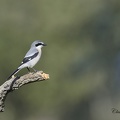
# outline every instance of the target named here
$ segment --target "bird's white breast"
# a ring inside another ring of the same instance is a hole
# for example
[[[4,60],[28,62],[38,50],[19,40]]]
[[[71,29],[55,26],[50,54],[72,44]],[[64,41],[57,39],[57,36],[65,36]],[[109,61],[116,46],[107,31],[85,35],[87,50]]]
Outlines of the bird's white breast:
[[[35,65],[39,60],[41,56],[41,54],[40,52],[37,56],[36,58],[35,56],[35,58],[31,60],[27,63],[30,68],[34,67]]]

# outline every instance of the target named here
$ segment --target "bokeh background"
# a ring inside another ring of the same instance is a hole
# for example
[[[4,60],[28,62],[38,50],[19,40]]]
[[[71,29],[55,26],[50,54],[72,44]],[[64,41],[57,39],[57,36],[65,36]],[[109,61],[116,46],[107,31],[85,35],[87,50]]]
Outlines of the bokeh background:
[[[120,111],[120,0],[26,0],[22,1],[14,0],[1,0],[0,3],[0,80],[0,85],[4,82],[11,72],[12,72],[17,68],[30,46],[34,40],[39,39],[46,43],[48,46],[43,48],[43,53],[40,62],[34,67],[38,70],[42,70],[46,73],[50,73],[50,80],[38,83],[29,84],[9,94],[6,100],[5,112],[0,113],[0,120],[116,120],[120,119],[120,114],[112,114],[112,108],[116,108]],[[27,73],[27,69],[25,69],[18,73],[20,75]]]

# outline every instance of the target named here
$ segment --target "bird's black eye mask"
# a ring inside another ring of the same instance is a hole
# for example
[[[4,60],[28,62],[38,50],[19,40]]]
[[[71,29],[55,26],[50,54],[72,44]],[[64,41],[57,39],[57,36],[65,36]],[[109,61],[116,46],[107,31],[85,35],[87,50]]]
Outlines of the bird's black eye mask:
[[[40,45],[44,45],[42,43],[39,43],[35,44],[36,47]]]

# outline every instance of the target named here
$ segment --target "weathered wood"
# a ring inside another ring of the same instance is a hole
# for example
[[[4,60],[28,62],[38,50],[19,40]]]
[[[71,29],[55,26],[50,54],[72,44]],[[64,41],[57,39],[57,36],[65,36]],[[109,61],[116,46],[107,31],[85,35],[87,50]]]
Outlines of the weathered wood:
[[[0,112],[4,112],[4,106],[5,100],[7,96],[7,94],[11,92],[12,91],[17,90],[15,89],[20,89],[18,88],[23,86],[23,85],[35,82],[38,82],[43,81],[49,79],[49,74],[46,74],[41,71],[40,71],[33,73],[29,73],[20,77],[14,77],[9,80],[8,80],[0,86]]]

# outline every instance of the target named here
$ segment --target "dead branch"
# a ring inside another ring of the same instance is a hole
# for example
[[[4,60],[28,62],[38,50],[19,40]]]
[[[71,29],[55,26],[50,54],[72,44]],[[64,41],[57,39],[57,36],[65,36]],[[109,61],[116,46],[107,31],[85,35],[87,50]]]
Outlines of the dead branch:
[[[49,74],[46,74],[41,71],[40,71],[33,73],[29,73],[20,77],[16,76],[18,77],[10,78],[12,79],[8,80],[0,86],[0,112],[4,112],[4,106],[5,100],[7,96],[7,94],[11,92],[12,91],[13,91],[26,84],[32,83],[34,82],[38,82],[49,79]]]

